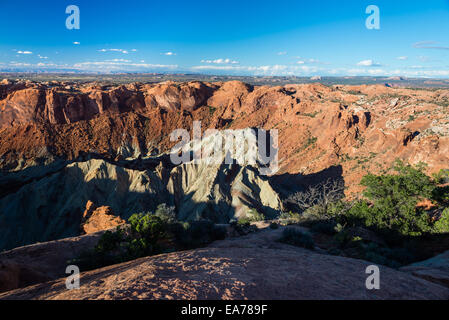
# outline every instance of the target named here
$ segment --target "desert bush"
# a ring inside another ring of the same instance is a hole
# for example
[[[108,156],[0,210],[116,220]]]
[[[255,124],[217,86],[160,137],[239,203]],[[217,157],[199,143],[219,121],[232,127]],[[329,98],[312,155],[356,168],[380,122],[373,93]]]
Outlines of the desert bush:
[[[449,169],[442,169],[437,173],[433,174],[433,177],[436,183],[440,184],[444,184],[449,183]]]
[[[336,233],[333,238],[335,242],[340,248],[344,248],[347,244],[351,242],[353,239],[351,235],[348,231],[348,230],[343,228],[341,229],[336,229]]]
[[[317,233],[321,233],[329,235],[335,235],[336,231],[336,229],[335,231],[337,225],[335,221],[329,220],[327,221],[318,221],[312,224],[311,228],[309,229],[313,232]]]
[[[449,186],[447,185],[445,186],[437,186],[432,192],[432,197],[431,199],[443,206],[445,207],[449,207]]]
[[[256,210],[257,209],[252,209],[248,211],[248,216],[251,222],[255,222],[264,221],[266,219],[264,215]]]
[[[158,253],[161,251],[159,244],[160,241],[168,238],[166,230],[166,226],[162,220],[162,219],[154,215],[141,213],[132,215],[129,219],[130,229],[130,233],[125,240],[125,244],[128,248],[128,253],[131,258],[135,258]]]
[[[300,214],[289,211],[290,212],[283,212],[279,215],[278,219],[284,222],[282,223],[284,224],[296,224],[300,222],[301,220],[301,216]]]
[[[400,161],[396,161],[391,174],[383,174],[379,175],[369,174],[362,178],[361,184],[365,187],[362,199],[351,201],[338,200],[326,202],[326,205],[315,205],[305,210],[304,215],[313,232],[329,234],[335,231],[333,240],[338,250],[344,251],[354,257],[393,267],[397,267],[417,261],[419,253],[414,247],[409,245],[419,237],[428,236],[434,234],[449,233],[449,187],[441,184],[447,183],[447,171],[442,171],[438,174],[431,177],[425,174],[425,164],[419,164],[415,166],[407,165]],[[385,243],[379,244],[363,239],[355,238],[350,231],[359,227],[372,231]],[[434,204],[434,208],[428,211],[424,208],[417,205],[424,200],[429,200]],[[315,191],[309,191],[309,195],[313,195]],[[305,200],[304,194],[299,199]],[[313,204],[318,202],[308,201]],[[410,248],[404,249],[405,245]]]
[[[203,220],[205,221],[198,221],[181,224],[178,224],[183,227],[177,229],[175,236],[176,241],[182,249],[191,249],[201,247],[206,245],[216,240],[221,240],[225,239],[226,235],[226,231],[225,227],[217,226],[213,223],[209,221]]]
[[[177,216],[176,212],[175,207],[170,207],[166,205],[168,204],[163,203],[158,206],[155,212],[155,216],[159,217],[163,222],[168,223],[173,223],[177,222]]]
[[[431,199],[435,197],[436,190],[440,188],[437,183],[423,172],[424,166],[420,165],[413,167],[409,165],[405,165],[401,162],[397,161],[394,168],[397,174],[379,175],[374,175],[370,174],[362,178],[361,184],[366,187],[364,194],[365,200],[361,200],[355,203],[344,215],[344,220],[354,225],[362,225],[373,228],[379,231],[388,232],[394,232],[402,236],[418,236],[432,232],[434,223],[427,213],[421,208],[417,208],[418,202],[423,199]],[[440,227],[444,226],[444,220],[437,225]]]
[[[393,268],[398,268],[416,261],[416,258],[413,253],[411,253],[409,249],[405,248],[390,248],[376,244],[371,242],[366,244],[367,243],[359,242],[359,248],[361,251],[361,257],[362,259]]]
[[[246,235],[253,232],[255,232],[259,229],[255,226],[250,224],[252,223],[251,219],[246,218],[242,218],[237,221],[234,221],[230,223],[231,227],[240,235]]]
[[[441,215],[438,220],[434,223],[433,227],[433,231],[436,233],[449,233],[449,208],[446,208],[441,214]]]
[[[270,229],[274,230],[279,229],[279,224],[274,222],[271,222],[269,228],[270,226]]]
[[[330,218],[329,214],[331,206],[344,198],[344,184],[342,180],[334,180],[328,179],[328,180],[317,185],[309,187],[306,191],[297,193],[287,199],[287,204],[292,204],[304,212],[306,216],[312,218],[316,217],[317,219]]]
[[[251,224],[252,220],[249,218],[242,218],[238,220],[234,223],[238,226],[244,227],[252,225]]]
[[[159,243],[167,238],[167,234],[165,231],[165,226],[161,219],[153,215],[141,213],[132,215],[129,220],[130,227],[118,227],[115,232],[107,231],[102,235],[94,249],[89,251],[84,252],[77,258],[70,262],[79,266],[81,270],[89,270],[123,262],[163,252]]]
[[[295,246],[301,247],[309,249],[314,249],[315,244],[312,237],[309,233],[305,232],[292,228],[288,228],[283,231],[283,233],[281,238],[279,241],[283,243],[289,244]]]

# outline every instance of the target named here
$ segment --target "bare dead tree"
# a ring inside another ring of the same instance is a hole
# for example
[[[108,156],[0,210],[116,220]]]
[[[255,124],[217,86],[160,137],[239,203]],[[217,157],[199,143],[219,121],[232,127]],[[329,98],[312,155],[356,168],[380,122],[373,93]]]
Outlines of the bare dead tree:
[[[318,184],[314,186],[310,186],[307,190],[303,192],[299,192],[291,196],[287,199],[287,203],[295,205],[303,211],[305,211],[312,208],[316,208],[321,215],[325,215],[330,205],[344,198],[344,191],[345,189],[343,180],[340,179],[336,180],[328,179],[328,180]]]

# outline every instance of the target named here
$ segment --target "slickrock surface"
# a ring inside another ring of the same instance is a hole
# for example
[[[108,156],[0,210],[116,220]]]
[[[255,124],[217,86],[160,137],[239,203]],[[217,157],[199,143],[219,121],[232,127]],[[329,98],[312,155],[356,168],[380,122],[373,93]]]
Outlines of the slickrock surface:
[[[279,237],[281,230],[268,230],[241,238],[216,242],[207,248],[150,257],[81,274],[81,290],[67,291],[64,279],[0,294],[0,299],[251,299],[434,299],[449,299],[449,289],[399,271],[381,267],[381,289],[372,291],[366,290],[365,283],[367,276],[364,271],[371,263],[347,258],[318,254],[314,252],[278,243],[273,241]]]
[[[35,244],[18,248],[0,253],[0,292],[7,291],[27,286],[64,277],[68,261],[77,258],[81,252],[92,249],[97,243],[103,232],[90,235],[71,238],[55,241]]]
[[[436,283],[449,287],[449,251],[447,251],[430,259],[407,266],[401,268],[401,271],[408,272],[413,275],[427,280]]]

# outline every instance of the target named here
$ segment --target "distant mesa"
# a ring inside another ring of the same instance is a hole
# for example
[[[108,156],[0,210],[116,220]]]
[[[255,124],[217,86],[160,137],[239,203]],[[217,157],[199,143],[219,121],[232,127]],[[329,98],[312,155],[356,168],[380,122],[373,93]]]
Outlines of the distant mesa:
[[[398,76],[395,76],[387,78],[387,80],[396,81],[403,81],[408,80],[404,77]]]

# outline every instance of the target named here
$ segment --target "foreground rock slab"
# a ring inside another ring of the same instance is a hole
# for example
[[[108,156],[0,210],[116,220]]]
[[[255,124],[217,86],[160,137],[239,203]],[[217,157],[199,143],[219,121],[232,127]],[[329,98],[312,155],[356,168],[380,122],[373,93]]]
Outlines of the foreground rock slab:
[[[401,267],[401,271],[408,272],[417,277],[449,287],[449,251],[446,252],[427,260],[409,265],[402,268]]]
[[[45,282],[63,277],[67,266],[67,261],[75,258],[80,255],[83,251],[92,249],[97,243],[103,232],[99,232],[90,235],[36,244],[22,247],[0,253],[0,292],[26,287],[35,284]]]
[[[381,267],[381,290],[368,291],[365,286],[366,277],[365,270],[370,263],[363,261],[334,256],[317,254],[312,251],[281,245],[277,249],[271,248],[255,250],[251,243],[247,249],[243,247],[244,242],[229,241],[226,245],[221,243],[220,247],[212,247],[145,258],[84,273],[81,277],[81,288],[77,290],[67,291],[64,279],[9,292],[0,295],[0,299],[76,300],[85,299],[115,300],[128,299],[246,299],[250,300],[261,299],[273,300],[278,299],[299,300],[318,299],[449,299],[449,289],[441,286],[386,267]]]

